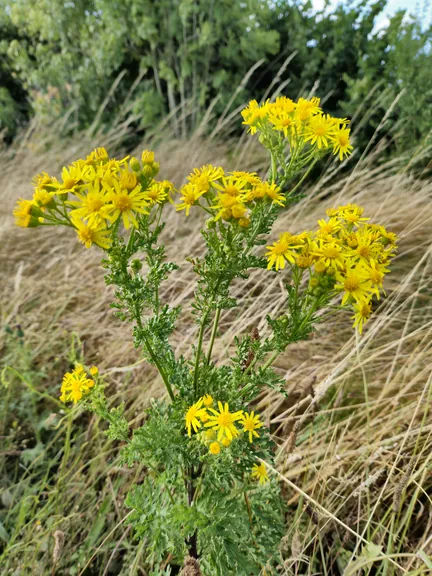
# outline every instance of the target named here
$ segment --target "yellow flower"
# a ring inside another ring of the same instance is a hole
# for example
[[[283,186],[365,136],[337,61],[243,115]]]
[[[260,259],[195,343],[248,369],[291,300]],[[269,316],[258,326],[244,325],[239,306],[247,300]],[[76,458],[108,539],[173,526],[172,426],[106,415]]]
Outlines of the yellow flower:
[[[248,200],[263,198],[266,196],[274,201],[272,202],[284,207],[285,202],[285,196],[281,192],[281,188],[275,183],[262,182],[254,187],[252,189],[246,196]]]
[[[296,108],[296,115],[300,121],[304,121],[308,120],[312,116],[321,112],[321,108],[319,107],[320,99],[316,97],[314,97],[310,100],[299,98]]]
[[[234,423],[242,417],[243,411],[238,411],[232,414],[229,410],[228,403],[223,404],[219,401],[218,404],[219,412],[209,407],[211,414],[208,422],[204,423],[206,427],[210,427],[218,431],[217,439],[220,441],[225,437],[229,438],[231,441],[233,437],[238,436],[239,432],[235,426]]]
[[[223,177],[221,183],[217,183],[213,182],[213,187],[219,191],[219,195],[223,194],[229,196],[233,197],[238,198],[243,194],[243,190],[248,183],[247,179],[231,176],[229,177]]]
[[[106,250],[112,245],[112,239],[110,236],[111,232],[106,228],[104,223],[100,223],[95,225],[91,225],[77,219],[72,219],[72,223],[76,230],[79,241],[87,247],[85,248],[90,248],[93,243]]]
[[[188,432],[188,436],[191,437],[192,427],[196,434],[201,425],[202,418],[208,416],[205,408],[202,407],[203,403],[203,398],[200,398],[197,402],[190,407],[186,413],[185,417],[186,427]]]
[[[97,147],[99,148],[95,148],[87,157],[85,161],[87,163],[85,164],[98,165],[103,164],[109,161],[109,156],[107,150],[103,147]]]
[[[391,271],[382,264],[378,264],[375,260],[371,260],[365,267],[365,271],[376,290],[376,294],[378,299],[380,299],[379,289],[382,289],[384,294],[385,294],[383,287],[383,282],[385,274]]]
[[[297,105],[296,104],[293,100],[285,96],[278,96],[275,101],[271,109],[275,109],[279,110],[284,113],[289,114],[290,114],[295,111]]]
[[[249,442],[252,443],[254,437],[259,438],[259,434],[255,431],[263,426],[263,424],[260,420],[260,417],[257,413],[256,416],[252,410],[250,414],[244,413],[242,416],[241,422],[244,428],[244,432],[248,432],[249,438]]]
[[[326,241],[322,240],[319,240],[319,244],[311,253],[318,258],[324,263],[326,267],[331,266],[341,269],[345,268],[345,261],[341,245],[335,240]]]
[[[230,171],[230,176],[243,181],[253,186],[261,183],[261,180],[258,175],[254,172],[253,173],[242,171],[232,171],[231,173]]]
[[[127,170],[121,170],[120,173],[119,178],[119,182],[121,187],[126,189],[129,191],[131,191],[137,186],[138,182],[136,174],[133,172],[131,172],[126,169]]]
[[[193,184],[189,183],[181,187],[179,192],[181,197],[181,202],[175,206],[177,211],[185,210],[187,217],[189,214],[190,208],[198,203],[199,199],[203,194],[205,192],[202,190],[198,190]]]
[[[226,437],[224,439],[223,437],[221,444],[222,442],[222,445],[226,448],[230,446],[232,442],[233,441]]]
[[[256,100],[251,100],[246,108],[241,111],[241,114],[244,120],[243,124],[249,126],[248,132],[252,134],[256,133],[257,129],[259,126],[260,122],[266,118],[269,111],[269,106],[267,102],[260,106]]]
[[[310,119],[304,131],[305,140],[310,141],[311,145],[316,145],[319,149],[329,147],[329,141],[334,131],[334,127],[328,115],[317,114]]]
[[[36,207],[35,203],[32,201],[20,198],[17,202],[17,205],[12,214],[15,216],[15,225],[22,227],[36,227],[39,223],[38,219],[31,213]]]
[[[354,329],[356,326],[360,334],[362,334],[363,326],[369,318],[372,312],[372,308],[370,302],[363,299],[353,304],[353,309],[355,314],[350,318],[355,320],[353,325]]]
[[[349,128],[343,127],[336,129],[332,136],[333,148],[333,154],[336,155],[338,154],[341,161],[352,153],[353,147],[350,143],[350,132]]]
[[[55,208],[55,201],[53,193],[47,191],[43,188],[36,188],[33,195],[33,199],[34,203],[41,207]]]
[[[83,370],[79,366],[70,373],[65,373],[61,387],[61,393],[60,400],[63,402],[73,401],[75,403],[81,399],[84,395],[89,393],[91,388],[94,386],[94,381],[88,378]]]
[[[75,165],[67,167],[63,167],[61,175],[62,181],[57,184],[56,189],[56,194],[66,194],[70,192],[74,192],[82,183],[87,167],[82,168]]]
[[[216,199],[216,203],[210,208],[219,211],[215,217],[215,221],[222,217],[227,220],[233,215],[232,210],[233,207],[239,204],[239,200],[236,196],[228,194],[222,193],[218,193]],[[239,219],[244,213],[239,216]]]
[[[213,403],[213,399],[211,395],[210,394],[206,394],[203,398],[203,402],[205,407],[210,407]]]
[[[266,254],[268,261],[267,269],[271,269],[274,265],[276,270],[277,271],[285,268],[285,261],[288,261],[294,264],[296,255],[295,249],[301,247],[301,243],[296,243],[296,237],[291,235],[288,233],[282,233],[280,236],[278,241],[267,247],[268,252]]]
[[[270,112],[269,117],[269,121],[272,125],[274,130],[283,132],[286,138],[295,133],[296,129],[296,122],[294,118],[291,114],[286,113],[282,111],[276,111],[274,112]]]
[[[41,172],[43,173],[38,174],[34,177],[32,181],[35,187],[43,190],[48,189],[52,190],[58,183],[55,177],[50,176],[45,172]]]
[[[342,305],[344,305],[350,298],[358,302],[362,300],[369,300],[371,293],[374,292],[369,276],[363,265],[360,263],[342,274],[338,273],[337,272],[336,277],[339,283],[335,285],[335,289],[345,291],[344,295],[342,299]]]
[[[323,220],[325,219],[318,220],[319,229],[317,233],[317,237],[324,237],[328,235],[334,235],[342,228],[342,223],[336,217],[331,217],[329,221]]]
[[[148,189],[145,190],[144,195],[145,199],[152,205],[157,204],[162,204],[166,200],[168,196],[169,188],[164,182],[159,182],[153,181]]]
[[[95,227],[103,223],[104,220],[110,219],[114,209],[113,204],[110,204],[110,198],[106,191],[100,189],[100,181],[96,179],[96,181],[88,185],[88,194],[76,193],[78,200],[69,201],[66,203],[72,206],[76,206],[70,213],[72,219],[80,219],[87,220],[90,227]]]
[[[217,442],[212,442],[209,447],[209,452],[214,455],[216,455],[220,453],[220,444]]]
[[[264,463],[259,464],[261,465],[255,464],[253,466],[251,476],[254,478],[258,479],[260,484],[264,484],[269,481],[269,477],[268,476],[266,467]]]
[[[99,370],[97,366],[93,365],[94,366],[91,366],[89,371],[92,376],[97,376],[99,374]]]
[[[351,224],[358,226],[363,222],[369,221],[369,218],[362,216],[364,209],[360,207],[355,204],[350,204],[348,205],[339,207],[338,210],[340,218]]]
[[[113,187],[109,192],[108,197],[113,205],[112,221],[116,221],[121,215],[125,229],[129,229],[131,225],[138,229],[138,223],[135,214],[141,214],[145,215],[149,214],[147,208],[149,205],[146,199],[145,194],[142,190],[140,185],[136,186],[132,191],[122,188],[117,180],[113,180]]]
[[[224,172],[223,168],[219,167],[215,167],[209,164],[210,165],[205,165],[200,168],[194,168],[193,172],[186,178],[196,187],[196,189],[205,193],[209,191],[211,183],[223,177],[224,176]]]

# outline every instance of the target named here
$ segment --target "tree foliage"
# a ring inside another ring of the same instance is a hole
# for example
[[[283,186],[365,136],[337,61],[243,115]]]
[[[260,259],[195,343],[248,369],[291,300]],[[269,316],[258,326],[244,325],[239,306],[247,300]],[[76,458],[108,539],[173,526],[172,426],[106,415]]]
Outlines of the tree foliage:
[[[169,114],[173,136],[184,137],[201,122],[210,105],[215,118],[243,103],[253,94],[263,97],[285,85],[294,97],[318,88],[331,113],[353,115],[373,94],[375,110],[363,127],[359,140],[364,147],[390,104],[399,93],[404,90],[387,127],[404,125],[397,142],[405,147],[425,137],[430,127],[431,67],[430,39],[432,29],[423,27],[420,17],[410,19],[401,11],[381,30],[375,30],[376,19],[386,8],[386,0],[352,0],[315,12],[311,0],[125,0],[119,3],[112,0],[38,0],[0,0],[0,81],[0,127],[12,134],[17,126],[32,110],[51,119],[72,106],[76,127],[90,126],[95,120],[109,123],[131,112],[135,115],[137,129],[144,130]]]

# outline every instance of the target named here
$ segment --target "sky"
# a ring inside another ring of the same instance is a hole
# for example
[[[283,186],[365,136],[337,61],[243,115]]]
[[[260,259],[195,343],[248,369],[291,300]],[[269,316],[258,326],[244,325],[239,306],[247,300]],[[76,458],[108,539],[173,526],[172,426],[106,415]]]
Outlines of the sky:
[[[392,16],[398,9],[406,9],[413,13],[417,13],[425,3],[424,0],[388,0],[387,5],[382,15],[379,16],[376,23],[376,29],[380,28],[388,22],[388,18]],[[323,8],[324,4],[324,0],[312,0],[315,8],[318,10]],[[432,7],[429,5],[427,12],[427,19],[430,23],[432,20]],[[331,5],[334,6],[341,2],[341,0],[331,0]]]

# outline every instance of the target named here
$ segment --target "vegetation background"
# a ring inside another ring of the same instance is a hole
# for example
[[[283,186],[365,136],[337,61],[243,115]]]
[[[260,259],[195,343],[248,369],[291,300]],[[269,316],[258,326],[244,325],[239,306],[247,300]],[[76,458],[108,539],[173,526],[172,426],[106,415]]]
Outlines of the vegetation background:
[[[78,410],[68,417],[57,400],[62,375],[69,368],[78,348],[83,348],[87,364],[96,363],[109,381],[113,406],[123,400],[138,426],[151,399],[164,393],[161,384],[133,348],[130,333],[110,313],[111,292],[104,285],[98,252],[84,250],[65,232],[39,230],[37,236],[13,227],[10,213],[18,196],[29,197],[32,177],[42,170],[57,174],[62,166],[102,144],[113,154],[136,153],[152,146],[162,164],[162,176],[180,184],[193,167],[208,163],[266,174],[267,158],[241,128],[239,110],[251,98],[318,94],[329,113],[351,117],[356,153],[342,167],[330,162],[319,167],[306,187],[306,196],[277,226],[295,232],[313,225],[328,206],[354,201],[400,236],[400,248],[383,300],[361,339],[354,335],[346,316],[321,325],[310,341],[291,347],[276,365],[287,381],[288,400],[268,391],[255,407],[263,413],[278,442],[277,467],[288,505],[287,533],[281,545],[280,574],[426,574],[432,570],[431,278],[431,177],[432,77],[431,28],[426,19],[427,3],[412,16],[398,12],[378,31],[374,24],[385,9],[385,0],[348,2],[316,12],[311,2],[283,0],[126,0],[118,3],[112,0],[0,0],[0,192],[1,283],[0,508],[0,565],[2,574],[156,574],[147,557],[148,542],[133,540],[123,500],[130,486],[148,472],[143,468],[125,469],[118,461],[118,443],[106,440],[99,420]],[[235,288],[245,301],[245,309],[224,314],[218,348],[221,363],[226,361],[234,335],[265,327],[265,314],[283,309],[278,278],[270,284],[257,274]],[[199,217],[180,218],[172,211],[165,236],[171,257],[182,267],[175,282],[166,287],[166,298],[186,304],[195,285],[186,257],[202,251]],[[196,330],[187,308],[175,340],[179,350],[187,351]],[[168,556],[166,574],[175,574]]]

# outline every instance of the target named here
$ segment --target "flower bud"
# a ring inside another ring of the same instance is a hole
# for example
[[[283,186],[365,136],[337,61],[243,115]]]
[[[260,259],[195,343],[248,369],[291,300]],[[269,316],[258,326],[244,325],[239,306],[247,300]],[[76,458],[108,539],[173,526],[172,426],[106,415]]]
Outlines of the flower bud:
[[[206,225],[207,229],[214,229],[216,226],[216,222],[214,218],[211,218],[206,221]]]
[[[319,278],[315,276],[312,276],[310,279],[309,286],[312,290],[313,289],[319,286]]]
[[[242,218],[241,217],[238,221],[240,227],[247,228],[250,226],[250,219],[246,217]]]
[[[131,157],[129,164],[131,169],[135,172],[139,172],[141,170],[141,166],[139,160],[135,157]]]
[[[138,272],[142,269],[142,262],[138,259],[134,259],[131,264],[131,267],[133,271],[137,273]]]
[[[141,174],[145,179],[150,179],[153,177],[153,173],[154,174],[152,165],[148,164],[145,164],[143,167]]]
[[[145,165],[151,165],[154,161],[154,153],[153,151],[145,150],[142,153],[142,163]]]
[[[158,174],[160,169],[160,166],[159,162],[153,162],[151,165],[153,172],[153,177],[154,177]]]
[[[336,273],[336,269],[334,267],[330,266],[329,266],[326,271],[326,274],[329,276],[334,276]]]
[[[221,216],[223,220],[228,221],[231,219],[232,215],[231,209],[229,208],[225,208],[222,212],[222,216]]]

